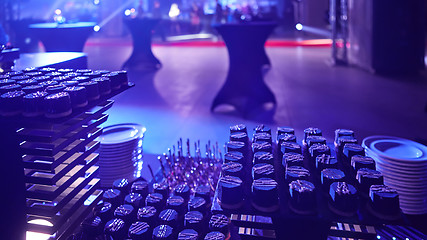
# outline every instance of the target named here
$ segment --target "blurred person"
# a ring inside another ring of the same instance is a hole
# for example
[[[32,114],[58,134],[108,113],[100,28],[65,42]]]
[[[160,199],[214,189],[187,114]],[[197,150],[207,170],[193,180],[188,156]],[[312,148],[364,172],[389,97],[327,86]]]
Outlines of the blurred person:
[[[215,19],[214,17],[214,19],[216,23],[221,23],[223,18],[223,11],[222,6],[219,1],[220,0],[216,0]]]
[[[177,3],[172,3],[170,9],[169,14],[168,14],[171,21],[171,34],[179,34],[180,32],[180,26],[178,20],[179,14],[180,16],[180,10]]]
[[[200,32],[201,24],[201,17],[202,13],[201,10],[198,5],[194,2],[193,1],[191,8],[190,14],[191,28],[191,32],[194,33],[198,33]]]

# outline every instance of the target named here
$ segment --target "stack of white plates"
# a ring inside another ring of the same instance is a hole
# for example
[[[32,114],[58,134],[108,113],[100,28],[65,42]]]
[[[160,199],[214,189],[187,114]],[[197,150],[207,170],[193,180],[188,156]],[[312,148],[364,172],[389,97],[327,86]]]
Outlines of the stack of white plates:
[[[99,176],[101,180],[101,187],[111,187],[114,180],[121,178],[131,178],[135,170],[140,164],[138,164],[142,157],[142,140],[146,129],[142,125],[126,123],[124,124],[119,124],[106,127],[103,129],[103,133],[99,138],[100,143],[99,154],[100,154],[98,163],[99,167]]]
[[[399,194],[400,207],[405,214],[413,214],[415,215],[427,213],[427,147],[421,144],[405,139],[386,136],[372,136],[364,139],[362,145],[365,149],[367,154],[375,160],[377,165],[377,169],[384,174],[384,184],[396,189]]]

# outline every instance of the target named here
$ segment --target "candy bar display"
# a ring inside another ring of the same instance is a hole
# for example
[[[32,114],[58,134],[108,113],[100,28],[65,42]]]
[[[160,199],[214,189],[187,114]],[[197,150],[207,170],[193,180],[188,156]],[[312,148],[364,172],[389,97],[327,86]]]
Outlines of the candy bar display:
[[[63,83],[73,79],[68,75],[78,71],[69,69],[42,68],[3,73],[0,85],[0,125],[2,136],[9,140],[1,148],[2,160],[10,171],[11,186],[6,193],[12,202],[23,204],[18,207],[4,212],[8,215],[13,215],[17,222],[10,222],[21,233],[26,231],[49,234],[56,239],[65,238],[76,224],[80,223],[95,205],[98,216],[83,222],[82,226],[91,237],[105,231],[117,236],[127,235],[127,231],[121,219],[112,220],[115,215],[119,216],[117,208],[123,204],[122,200],[126,195],[119,194],[113,190],[104,193],[100,189],[100,179],[96,178],[99,168],[96,164],[99,156],[95,151],[100,143],[95,139],[103,133],[100,125],[106,121],[108,117],[104,112],[112,106],[113,102],[110,98],[132,87],[132,82],[91,102],[86,92],[98,90],[84,87],[70,87]],[[102,199],[108,199],[109,204],[96,205]],[[40,225],[40,219],[49,222],[47,226]],[[129,205],[123,205],[126,212]]]
[[[267,239],[271,236],[261,235],[268,229],[276,227],[274,237],[281,240],[292,235],[291,239],[321,239],[329,234],[330,221],[352,221],[370,224],[375,224],[387,222],[402,224],[404,222],[399,206],[399,194],[384,184],[381,173],[375,170],[375,161],[365,155],[364,149],[358,144],[354,131],[346,129],[339,129],[335,131],[335,138],[333,143],[329,143],[326,138],[322,136],[322,130],[312,127],[305,129],[303,139],[299,140],[292,127],[281,127],[277,129],[277,138],[271,135],[271,129],[263,125],[254,127],[252,138],[246,126],[240,124],[230,127],[230,139],[236,140],[236,135],[249,136],[250,141],[228,142],[225,147],[224,162],[211,209],[212,213],[221,213],[229,216],[238,213],[245,219],[249,216],[270,216],[273,220],[273,224],[269,225],[261,224],[253,224],[247,225],[246,221],[235,219],[234,223],[240,228],[257,229],[257,233],[245,232],[237,233],[242,239]],[[295,225],[314,224],[320,228],[312,232],[301,233]],[[277,139],[274,143],[271,139]]]

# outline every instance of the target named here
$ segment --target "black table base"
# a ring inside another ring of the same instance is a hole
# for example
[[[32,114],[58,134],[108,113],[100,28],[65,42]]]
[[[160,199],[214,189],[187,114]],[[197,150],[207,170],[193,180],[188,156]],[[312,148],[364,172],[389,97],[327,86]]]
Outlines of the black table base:
[[[161,63],[154,55],[151,48],[151,39],[152,31],[159,22],[161,20],[157,19],[136,18],[132,19],[125,19],[124,22],[130,31],[132,36],[133,42],[133,51],[129,59],[123,64],[122,69],[154,70],[161,67]]]
[[[270,67],[270,61],[264,49],[264,45],[268,37],[277,24],[270,22],[253,22],[241,24],[224,24],[214,26],[220,34],[225,42],[228,50],[230,64],[226,81],[215,98],[211,107],[212,112],[220,105],[227,104],[234,106],[237,111],[245,115],[249,113],[254,108],[263,106],[264,104],[271,103],[275,106],[276,102],[275,96],[265,83],[263,77],[263,69]]]

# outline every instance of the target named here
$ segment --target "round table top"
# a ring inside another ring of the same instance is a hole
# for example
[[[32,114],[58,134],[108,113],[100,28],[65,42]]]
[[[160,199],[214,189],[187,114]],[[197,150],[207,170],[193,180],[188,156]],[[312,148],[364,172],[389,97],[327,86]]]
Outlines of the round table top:
[[[66,23],[60,23],[52,22],[50,23],[43,23],[31,24],[30,23],[29,28],[38,29],[47,29],[66,28],[84,28],[93,27],[97,24],[94,22],[84,22]]]

